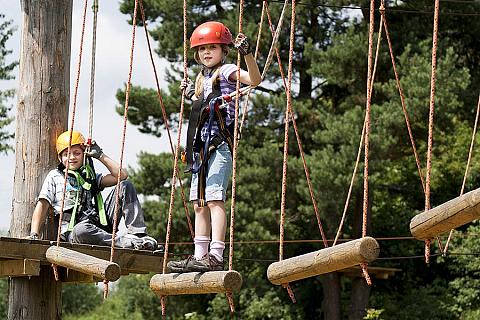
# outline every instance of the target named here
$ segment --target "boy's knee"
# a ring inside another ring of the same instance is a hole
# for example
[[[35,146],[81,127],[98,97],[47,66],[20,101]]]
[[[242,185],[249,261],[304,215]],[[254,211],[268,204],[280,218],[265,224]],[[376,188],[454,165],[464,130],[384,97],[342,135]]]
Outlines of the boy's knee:
[[[74,226],[74,227],[71,233],[71,236],[72,242],[77,243],[88,243],[90,238],[90,236],[95,229],[95,226],[89,223],[79,223]]]

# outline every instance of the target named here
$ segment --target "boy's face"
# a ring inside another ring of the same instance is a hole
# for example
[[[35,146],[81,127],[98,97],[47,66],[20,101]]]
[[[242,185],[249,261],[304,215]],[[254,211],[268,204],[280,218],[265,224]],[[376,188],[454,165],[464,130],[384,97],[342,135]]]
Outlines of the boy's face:
[[[83,164],[84,155],[84,151],[82,147],[79,145],[75,145],[71,147],[70,156],[70,158],[67,158],[68,149],[63,150],[60,155],[60,159],[63,165],[67,168],[71,170],[78,170]]]

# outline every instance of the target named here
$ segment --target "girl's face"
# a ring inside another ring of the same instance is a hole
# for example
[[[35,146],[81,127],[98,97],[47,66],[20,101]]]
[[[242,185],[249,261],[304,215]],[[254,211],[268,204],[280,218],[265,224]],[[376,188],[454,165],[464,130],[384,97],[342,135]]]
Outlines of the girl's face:
[[[70,156],[70,158],[67,158],[68,149],[65,149],[60,155],[61,161],[65,167],[71,170],[78,170],[83,164],[84,151],[82,147],[79,145],[75,145],[71,147]]]
[[[213,68],[221,62],[223,58],[223,52],[222,48],[220,44],[206,44],[208,45],[203,45],[198,47],[198,53],[200,61],[200,63],[209,68]]]

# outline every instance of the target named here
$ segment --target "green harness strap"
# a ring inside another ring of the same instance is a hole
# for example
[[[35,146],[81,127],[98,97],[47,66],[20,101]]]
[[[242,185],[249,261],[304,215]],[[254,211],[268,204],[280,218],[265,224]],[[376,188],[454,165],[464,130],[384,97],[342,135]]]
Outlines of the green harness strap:
[[[98,206],[100,221],[103,226],[107,226],[107,221],[105,211],[103,197],[99,191],[96,195],[96,199]],[[78,188],[76,195],[75,203],[67,230],[68,231],[72,231],[75,224],[75,219],[78,209],[79,202],[80,188]],[[77,171],[69,170],[67,172],[74,175],[79,185],[85,190],[91,190],[92,185],[85,180]],[[88,165],[85,166],[87,178],[92,179],[93,177],[93,169]]]
[[[101,225],[106,226],[108,225],[105,211],[104,202],[101,192],[97,192],[95,198],[96,196],[96,201],[98,208],[100,221]],[[93,169],[88,163],[85,167],[86,171],[87,178],[91,180],[97,179],[96,178]]]

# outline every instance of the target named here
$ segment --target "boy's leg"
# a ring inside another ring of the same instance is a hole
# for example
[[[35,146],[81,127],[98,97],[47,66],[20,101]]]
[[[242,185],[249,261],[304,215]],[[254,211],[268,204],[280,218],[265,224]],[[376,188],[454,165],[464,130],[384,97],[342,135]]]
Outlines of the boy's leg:
[[[148,236],[146,232],[146,226],[144,220],[143,211],[139,202],[136,190],[132,183],[127,180],[120,181],[119,196],[119,205],[117,221],[120,221],[120,213],[124,218],[128,234],[125,237],[133,239],[135,242],[135,236],[142,238],[143,246],[137,247],[140,249],[144,249],[155,250],[157,247],[157,241],[153,238]],[[108,216],[113,225],[115,210],[115,199],[116,201],[115,189],[113,189],[108,196],[105,202],[105,209]]]
[[[75,225],[72,231],[69,236],[69,241],[73,243],[92,244],[94,245],[111,246],[112,238],[112,234],[109,233],[103,230],[94,224],[85,220]],[[135,248],[143,242],[140,238],[134,239],[135,238],[116,237],[115,244],[116,247],[127,248]]]

